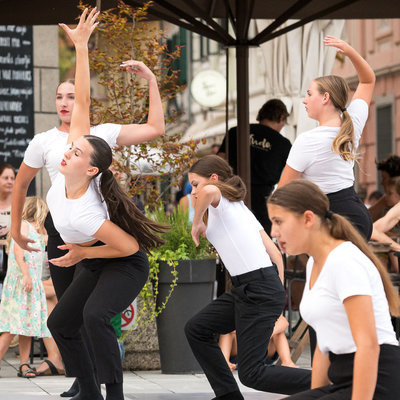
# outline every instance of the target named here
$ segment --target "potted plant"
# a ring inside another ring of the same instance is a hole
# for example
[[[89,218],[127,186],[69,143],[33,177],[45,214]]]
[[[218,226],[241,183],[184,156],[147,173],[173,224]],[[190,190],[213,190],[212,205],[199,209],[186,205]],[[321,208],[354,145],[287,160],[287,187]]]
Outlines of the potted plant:
[[[160,205],[153,214],[153,218],[170,226],[170,230],[163,235],[166,243],[150,253],[151,278],[154,294],[153,306],[157,317],[157,327],[160,353],[161,369],[163,373],[186,373],[201,372],[201,368],[194,357],[184,334],[184,326],[188,320],[205,306],[212,301],[213,297],[216,268],[216,255],[212,247],[206,239],[201,236],[199,247],[195,246],[191,236],[191,224],[188,217],[188,213],[179,207],[169,214],[164,211],[164,207]]]

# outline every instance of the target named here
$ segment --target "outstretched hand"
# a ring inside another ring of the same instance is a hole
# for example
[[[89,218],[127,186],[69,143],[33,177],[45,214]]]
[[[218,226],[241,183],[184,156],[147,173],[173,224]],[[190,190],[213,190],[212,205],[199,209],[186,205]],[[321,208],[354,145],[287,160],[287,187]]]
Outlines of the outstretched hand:
[[[142,62],[134,60],[127,60],[129,61],[124,61],[121,65],[121,67],[125,68],[127,71],[132,72],[148,81],[152,79],[155,79],[155,76],[153,72]]]
[[[97,8],[95,6],[86,18],[86,15],[89,13],[87,7],[83,12],[81,16],[78,24],[75,29],[71,29],[66,25],[60,22],[59,26],[64,29],[67,34],[74,44],[75,46],[81,44],[85,45],[87,44],[91,34],[97,26],[100,23],[95,21],[100,13],[101,12],[97,12]]]
[[[35,240],[33,240],[19,233],[20,234],[15,234],[11,233],[11,235],[14,240],[22,249],[30,252],[32,251],[36,252],[41,250],[38,248],[32,247],[29,245],[35,243]]]
[[[207,228],[203,221],[200,222],[200,223],[192,225],[192,231],[191,229],[192,238],[196,246],[197,248],[199,244],[199,235],[202,235],[205,239],[206,235],[206,230]]]
[[[352,48],[348,43],[342,40],[332,36],[326,36],[323,41],[326,46],[332,47],[336,47],[336,51],[341,54],[348,55],[349,50],[353,49]]]
[[[68,267],[72,266],[76,264],[85,258],[84,251],[84,247],[76,244],[67,243],[64,245],[58,246],[59,249],[64,250],[69,250],[68,253],[61,257],[48,260],[54,265],[60,267]]]

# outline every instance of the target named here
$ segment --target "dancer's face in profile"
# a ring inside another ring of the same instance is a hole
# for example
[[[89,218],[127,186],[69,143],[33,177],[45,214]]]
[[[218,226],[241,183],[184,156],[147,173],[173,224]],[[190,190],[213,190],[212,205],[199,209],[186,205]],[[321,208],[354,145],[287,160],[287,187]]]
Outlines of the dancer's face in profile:
[[[326,94],[320,94],[317,83],[314,81],[312,81],[309,86],[307,93],[303,101],[307,113],[310,118],[318,120],[319,118],[320,112],[324,103],[326,103]]]
[[[202,176],[195,173],[189,173],[188,175],[189,181],[192,187],[192,189],[191,194],[195,197],[193,198],[197,199],[198,194],[204,186],[213,181],[218,181],[218,177],[216,174],[212,174],[210,178],[207,178]]]
[[[276,238],[281,251],[289,255],[295,255],[305,253],[308,247],[308,240],[311,224],[310,226],[309,212],[314,216],[314,215],[311,211],[307,211],[302,215],[297,214],[287,209],[275,204],[268,204],[268,214],[272,223],[271,232],[271,236]]]
[[[63,122],[69,124],[71,120],[72,112],[74,106],[75,96],[75,86],[69,82],[65,82],[60,84],[57,90],[56,99],[56,108],[59,119]]]
[[[84,177],[86,176],[91,177],[98,173],[98,168],[91,165],[91,154],[93,149],[89,142],[85,138],[81,137],[72,143],[70,149],[64,153],[64,157],[59,168],[60,172],[67,176],[80,176]]]

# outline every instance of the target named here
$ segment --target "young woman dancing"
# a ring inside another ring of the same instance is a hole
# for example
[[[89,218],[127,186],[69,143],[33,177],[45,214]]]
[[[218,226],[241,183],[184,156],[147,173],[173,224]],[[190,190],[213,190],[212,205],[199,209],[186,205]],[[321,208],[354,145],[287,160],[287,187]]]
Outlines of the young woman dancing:
[[[56,106],[61,125],[48,131],[36,135],[30,143],[25,153],[24,160],[20,167],[13,191],[12,202],[12,225],[11,229],[13,238],[23,249],[32,250],[29,244],[30,240],[20,234],[21,216],[22,208],[29,184],[42,167],[46,168],[53,182],[58,173],[59,164],[67,145],[73,139],[67,139],[71,126],[71,118],[75,103],[75,84],[73,80],[69,80],[60,84],[57,89],[56,100]],[[131,60],[123,64],[124,68],[147,80],[149,87],[149,110],[147,124],[129,124],[125,125],[111,124],[103,124],[90,128],[90,134],[103,138],[112,147],[124,145],[133,145],[156,138],[164,133],[164,115],[156,78],[152,72],[141,62]],[[72,281],[75,271],[75,265],[68,268],[61,268],[49,262],[51,275],[57,298],[61,297]],[[64,243],[53,223],[50,212],[45,222],[48,235],[48,258],[52,259],[64,255],[65,251],[59,248]],[[88,56],[87,43],[92,30],[87,30],[87,36],[77,49],[77,63],[81,61],[85,63]],[[93,27],[95,20],[91,12],[91,17],[85,20],[83,14],[76,29],[82,29],[85,25]],[[76,381],[70,391],[64,392],[62,396],[68,397],[77,393],[79,389]],[[38,367],[38,371],[49,367],[45,364]],[[83,134],[84,130],[75,134]]]
[[[311,82],[303,102],[309,117],[318,121],[319,126],[298,136],[293,145],[290,152],[278,186],[281,187],[292,180],[301,177],[317,184],[324,193],[328,195],[331,210],[347,217],[367,240],[371,237],[372,229],[372,220],[368,211],[353,189],[354,177],[353,168],[357,150],[363,129],[368,117],[368,109],[373,93],[375,82],[375,76],[373,70],[357,51],[344,41],[327,35],[324,41],[326,46],[336,47],[338,52],[348,57],[357,71],[359,83],[348,107],[347,105],[349,88],[344,79],[333,75],[317,78]]]
[[[243,398],[237,384],[218,344],[218,334],[226,334],[236,329],[238,370],[240,380],[245,385],[259,390],[290,394],[310,388],[310,371],[286,367],[266,365],[268,343],[276,321],[283,311],[285,304],[285,292],[282,284],[283,276],[283,265],[281,253],[243,202],[246,192],[244,183],[232,170],[228,163],[218,156],[211,155],[202,158],[190,168],[189,177],[195,202],[195,212],[192,228],[192,236],[197,246],[200,234],[206,236],[216,249],[230,273],[233,287],[231,292],[223,294],[188,321],[185,330],[187,338],[194,354],[204,371],[218,399],[234,400]]]
[[[345,218],[329,210],[329,198],[314,184],[305,180],[296,180],[273,192],[268,201],[268,209],[272,224],[271,235],[277,238],[281,250],[290,255],[305,253],[310,256],[307,266],[305,288],[300,306],[300,312],[305,321],[315,329],[317,336],[317,344],[312,367],[312,390],[288,397],[297,400],[321,399],[338,400],[395,400],[400,398],[400,382],[398,378],[398,372],[400,368],[400,350],[390,318],[390,313],[395,316],[400,315],[400,302],[398,294],[392,285],[388,274],[377,258],[368,247],[366,241]]]
[[[108,144],[101,138],[91,135],[80,136],[85,132],[89,133],[89,107],[90,103],[89,68],[87,53],[87,40],[95,26],[96,14],[93,10],[85,20],[88,11],[84,11],[78,28],[72,30],[61,24],[75,45],[77,51],[76,98],[71,123],[70,138],[73,142],[60,161],[59,174],[55,177],[47,196],[47,202],[57,230],[66,244],[61,247],[69,253],[51,261],[54,265],[67,267],[80,262],[73,281],[66,290],[48,319],[48,325],[59,348],[65,365],[67,376],[77,376],[80,390],[73,400],[95,400],[103,398],[96,382],[93,363],[79,332],[84,325],[93,352],[98,381],[106,384],[107,400],[123,400],[121,359],[115,332],[110,323],[111,318],[125,309],[138,294],[146,281],[149,267],[145,251],[162,242],[155,233],[164,229],[145,217],[121,189],[109,168],[112,162],[112,153]]]

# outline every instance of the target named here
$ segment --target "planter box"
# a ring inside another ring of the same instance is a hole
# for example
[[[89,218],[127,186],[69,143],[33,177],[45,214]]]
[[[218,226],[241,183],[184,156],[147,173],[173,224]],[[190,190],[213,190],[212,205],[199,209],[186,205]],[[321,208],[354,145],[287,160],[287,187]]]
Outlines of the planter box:
[[[157,318],[157,325],[162,373],[170,374],[193,373],[202,372],[201,368],[194,356],[184,334],[184,327],[187,321],[199,311],[212,301],[213,297],[216,268],[216,259],[207,259],[205,260],[181,260],[177,266],[178,276],[177,286],[175,287],[166,307]],[[159,298],[158,303],[161,304],[164,300],[169,292],[170,285],[173,279],[171,272],[171,267],[165,262],[160,262],[159,287]]]

